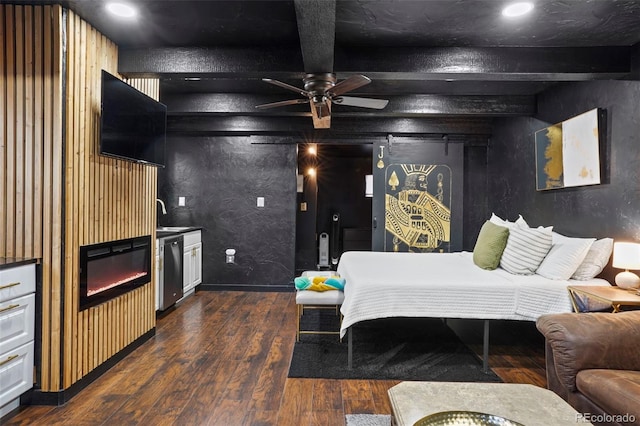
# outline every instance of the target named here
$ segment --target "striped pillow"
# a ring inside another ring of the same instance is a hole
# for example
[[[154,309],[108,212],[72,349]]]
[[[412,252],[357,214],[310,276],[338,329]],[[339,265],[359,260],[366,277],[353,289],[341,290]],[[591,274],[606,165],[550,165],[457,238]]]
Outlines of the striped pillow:
[[[531,228],[519,226],[513,226],[510,231],[506,246],[500,261],[500,267],[513,274],[524,275],[529,275],[534,274],[552,246],[552,227],[545,228],[541,227],[535,228]]]

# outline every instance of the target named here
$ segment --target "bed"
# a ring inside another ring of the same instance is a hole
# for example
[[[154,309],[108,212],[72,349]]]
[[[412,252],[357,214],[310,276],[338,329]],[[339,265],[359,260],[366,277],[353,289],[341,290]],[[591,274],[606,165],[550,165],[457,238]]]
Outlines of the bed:
[[[337,271],[346,281],[344,292],[345,298],[341,308],[343,316],[340,333],[341,337],[348,336],[349,366],[352,367],[352,349],[351,326],[363,321],[392,317],[421,317],[479,319],[484,320],[484,369],[488,369],[488,350],[489,320],[512,320],[535,321],[539,316],[549,313],[572,312],[572,306],[566,286],[571,284],[590,285],[610,285],[606,280],[596,278],[586,281],[564,280],[551,280],[538,275],[514,275],[500,268],[490,271],[479,268],[474,263],[470,252],[419,254],[415,253],[367,252],[353,251],[342,254]]]

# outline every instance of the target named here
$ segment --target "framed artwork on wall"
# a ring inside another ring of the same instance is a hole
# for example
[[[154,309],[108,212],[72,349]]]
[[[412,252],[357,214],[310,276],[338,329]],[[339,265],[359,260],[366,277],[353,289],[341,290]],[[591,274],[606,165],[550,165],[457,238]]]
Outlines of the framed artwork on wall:
[[[594,109],[569,119],[535,132],[536,186],[537,191],[570,187],[600,184],[601,177],[600,172],[600,133],[599,119],[601,110]]]
[[[418,164],[390,164],[386,170],[385,201],[385,251],[404,252],[450,252],[452,183],[452,171],[447,165],[437,164],[432,165]]]

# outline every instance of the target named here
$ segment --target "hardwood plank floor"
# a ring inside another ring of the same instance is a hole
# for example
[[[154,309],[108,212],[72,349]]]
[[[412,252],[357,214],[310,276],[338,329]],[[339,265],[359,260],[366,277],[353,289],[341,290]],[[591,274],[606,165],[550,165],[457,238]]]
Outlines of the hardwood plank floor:
[[[347,380],[287,379],[288,368],[295,341],[296,312],[294,293],[218,292],[197,292],[174,310],[158,320],[156,335],[83,390],[65,405],[60,407],[36,406],[25,407],[2,424],[9,425],[235,425],[344,425],[344,414],[372,413],[377,414],[392,414],[386,390],[400,382],[389,380]],[[508,322],[492,322],[490,365],[505,382],[546,386],[544,364],[544,342],[532,323]],[[482,353],[482,321],[449,320],[449,324],[477,354]]]

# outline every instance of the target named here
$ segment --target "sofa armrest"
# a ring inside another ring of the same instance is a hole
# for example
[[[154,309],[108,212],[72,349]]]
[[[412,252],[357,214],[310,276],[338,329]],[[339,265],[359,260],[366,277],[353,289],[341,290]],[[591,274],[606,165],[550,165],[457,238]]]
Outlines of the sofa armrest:
[[[576,391],[576,375],[580,370],[599,368],[629,370],[640,370],[640,311],[630,311],[616,314],[606,313],[572,313],[552,314],[541,316],[536,323],[537,328],[544,336],[548,345],[552,350],[556,373],[559,381],[570,391]]]

